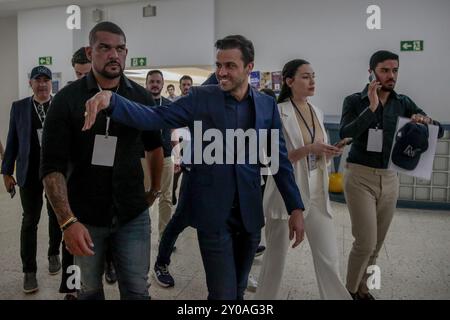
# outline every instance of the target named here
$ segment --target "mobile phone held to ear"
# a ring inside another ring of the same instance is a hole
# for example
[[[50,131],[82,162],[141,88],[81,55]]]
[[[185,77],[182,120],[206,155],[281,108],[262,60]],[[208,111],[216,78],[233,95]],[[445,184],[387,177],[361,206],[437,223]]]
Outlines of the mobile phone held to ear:
[[[369,83],[370,83],[375,80],[376,80],[376,76],[373,70],[370,72],[369,79]]]
[[[351,138],[345,138],[340,141],[334,144],[335,147],[340,148],[341,148],[347,145],[351,144],[353,139]]]

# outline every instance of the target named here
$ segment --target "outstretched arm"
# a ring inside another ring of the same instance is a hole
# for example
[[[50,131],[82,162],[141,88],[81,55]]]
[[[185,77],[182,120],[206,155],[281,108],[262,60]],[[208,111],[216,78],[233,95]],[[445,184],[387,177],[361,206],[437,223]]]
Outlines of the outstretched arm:
[[[107,110],[113,120],[128,126],[136,128],[140,130],[154,130],[176,128],[184,127],[192,123],[195,105],[193,102],[193,94],[191,89],[191,93],[166,106],[161,106],[149,108],[141,104],[129,100],[110,91],[105,90],[98,93],[86,102],[85,123],[82,130],[84,131],[90,129],[95,122],[98,113],[102,110]]]

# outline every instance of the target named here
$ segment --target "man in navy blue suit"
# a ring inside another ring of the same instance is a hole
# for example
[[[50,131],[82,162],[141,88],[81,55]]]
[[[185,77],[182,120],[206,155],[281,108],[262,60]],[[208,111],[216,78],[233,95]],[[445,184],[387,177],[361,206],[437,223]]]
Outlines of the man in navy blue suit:
[[[38,290],[38,285],[36,277],[37,265],[36,261],[37,239],[37,228],[43,203],[43,185],[39,178],[39,171],[42,131],[46,114],[51,101],[52,83],[51,84],[52,74],[50,70],[43,66],[38,66],[32,69],[29,83],[33,91],[33,96],[12,103],[8,136],[1,171],[6,189],[14,196],[16,183],[20,188],[20,197],[23,210],[21,233],[21,254],[24,276],[24,285],[23,289],[25,293],[31,293]],[[51,206],[47,200],[47,207],[49,219],[49,246],[48,253],[50,274],[57,274],[61,268],[59,257],[59,248],[62,237],[56,217]],[[15,166],[17,183],[13,176]]]
[[[253,44],[243,36],[235,35],[216,41],[216,74],[219,84],[192,88],[189,94],[166,106],[147,109],[120,96],[109,91],[100,92],[86,103],[85,124],[82,130],[88,130],[95,122],[97,113],[104,108],[114,120],[129,126],[144,129],[176,128],[188,126],[192,134],[191,164],[186,166],[179,203],[187,213],[190,226],[197,228],[199,244],[206,275],[209,299],[243,299],[249,273],[260,238],[264,221],[260,183],[260,171],[261,163],[250,162],[251,138],[244,143],[244,162],[237,160],[240,156],[234,147],[236,139],[221,149],[215,149],[216,156],[226,150],[227,154],[227,163],[219,161],[211,162],[202,157],[212,144],[211,139],[202,138],[205,132],[220,132],[224,138],[230,130],[257,131],[257,139],[262,138],[259,130],[264,129],[278,132],[277,147],[279,164],[274,177],[290,215],[289,224],[291,241],[295,237],[294,248],[303,240],[303,203],[294,179],[292,166],[288,159],[276,102],[273,98],[258,92],[249,86],[248,77],[254,66],[254,53]],[[80,246],[84,245],[82,237],[79,236]],[[234,150],[231,156],[231,164],[228,150]],[[200,123],[201,131],[196,132]],[[214,143],[225,142],[220,139]]]

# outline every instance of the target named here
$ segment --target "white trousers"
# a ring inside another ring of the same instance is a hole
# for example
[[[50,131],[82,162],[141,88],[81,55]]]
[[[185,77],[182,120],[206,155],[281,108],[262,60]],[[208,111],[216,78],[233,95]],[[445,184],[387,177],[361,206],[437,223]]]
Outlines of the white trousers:
[[[339,264],[337,242],[335,227],[332,219],[326,212],[326,196],[324,192],[322,171],[320,168],[313,171],[309,180],[311,197],[310,202],[310,211],[305,220],[305,232],[311,249],[318,286],[321,299],[351,299],[349,294],[339,276]],[[255,295],[255,299],[266,300],[271,300],[278,299],[279,292],[283,275],[287,253],[290,246],[289,235],[288,221],[281,219],[273,219],[269,217],[266,220],[265,232],[266,234],[266,248],[258,281],[258,287]]]

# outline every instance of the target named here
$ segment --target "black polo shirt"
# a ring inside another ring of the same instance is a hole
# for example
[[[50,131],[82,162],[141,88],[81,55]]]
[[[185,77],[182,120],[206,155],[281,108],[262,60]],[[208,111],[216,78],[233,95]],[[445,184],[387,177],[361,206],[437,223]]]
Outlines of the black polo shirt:
[[[138,215],[148,208],[145,196],[143,172],[140,159],[144,149],[149,151],[162,146],[160,131],[148,131],[143,133],[136,129],[115,122],[110,120],[109,135],[117,137],[117,142],[114,163],[113,167],[91,165],[95,135],[105,135],[107,119],[105,112],[100,112],[92,129],[81,132],[84,122],[85,102],[99,91],[98,85],[92,72],[86,76],[64,87],[54,98],[47,114],[43,136],[41,160],[41,178],[53,172],[60,172],[66,177],[69,201],[72,210],[76,217],[83,223],[96,226],[111,226],[113,216],[117,216],[119,223],[125,223]],[[154,101],[150,94],[138,84],[122,76],[118,90],[118,94],[145,105],[153,105]]]
[[[410,98],[405,95],[397,94],[394,90],[390,95],[384,106],[381,103],[374,113],[369,108],[370,102],[368,96],[368,85],[362,92],[351,95],[345,98],[343,108],[340,126],[340,138],[353,137],[353,142],[346,162],[358,164],[374,168],[378,168],[387,169],[398,117],[404,117],[409,118],[414,114],[419,114],[426,115],[426,113],[413,102]],[[374,128],[383,129],[383,141],[382,152],[371,152],[367,150],[368,133],[370,128]],[[442,126],[435,120],[434,124],[439,126],[439,137],[442,137],[444,131]]]

